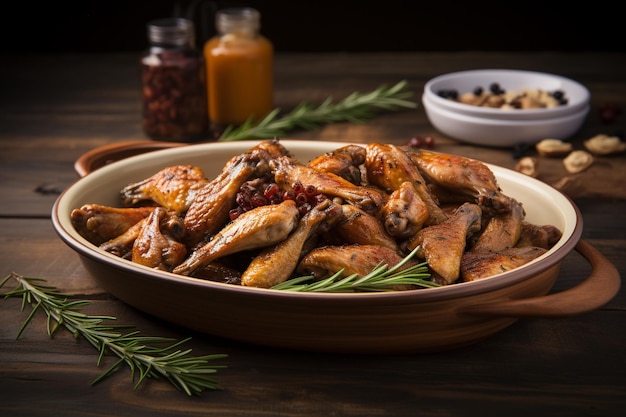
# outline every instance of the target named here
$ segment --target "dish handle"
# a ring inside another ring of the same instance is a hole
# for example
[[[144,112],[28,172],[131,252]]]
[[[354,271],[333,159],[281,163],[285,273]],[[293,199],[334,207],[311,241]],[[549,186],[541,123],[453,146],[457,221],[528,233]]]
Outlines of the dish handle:
[[[126,141],[128,142],[113,143],[95,148],[83,154],[75,161],[74,168],[79,177],[83,177],[101,167],[113,162],[133,156],[157,150],[186,145],[185,143],[171,142],[135,141]]]
[[[618,293],[621,283],[620,274],[614,265],[590,244],[581,239],[574,248],[592,265],[592,270],[589,276],[577,286],[561,292],[544,296],[523,299],[492,302],[465,306],[460,308],[459,312],[465,314],[495,316],[522,317],[567,317],[590,312],[608,303]]]

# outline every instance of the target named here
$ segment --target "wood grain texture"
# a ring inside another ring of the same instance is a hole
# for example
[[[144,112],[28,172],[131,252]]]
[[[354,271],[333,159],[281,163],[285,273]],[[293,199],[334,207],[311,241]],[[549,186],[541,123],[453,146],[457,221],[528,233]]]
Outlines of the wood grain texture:
[[[89,313],[115,315],[120,323],[137,325],[145,335],[193,337],[189,345],[195,354],[228,353],[227,367],[216,376],[225,389],[190,399],[165,382],[151,381],[134,391],[126,368],[93,388],[90,382],[104,370],[96,367],[97,354],[87,342],[61,331],[52,341],[45,332],[45,318],[39,315],[18,340],[14,340],[27,313],[20,310],[20,299],[0,299],[0,415],[23,416],[324,416],[443,416],[505,415],[588,416],[620,415],[626,406],[626,361],[623,350],[626,345],[626,292],[623,288],[613,300],[595,312],[565,319],[524,319],[479,343],[462,349],[434,354],[385,356],[315,354],[264,348],[193,333],[154,319],[123,304],[105,292],[86,272],[75,253],[58,238],[50,222],[50,211],[58,194],[77,178],[72,165],[82,153],[102,145],[131,140],[146,140],[141,132],[136,59],[133,53],[85,56],[71,55],[13,56],[0,69],[3,88],[0,105],[0,277],[13,272],[43,278],[66,293],[90,301]],[[615,124],[604,125],[596,115],[600,105],[611,100],[626,106],[626,60],[624,54],[592,53],[433,53],[329,54],[282,54],[276,60],[276,102],[285,110],[304,100],[317,102],[329,96],[339,99],[356,90],[365,90],[407,79],[417,102],[427,79],[445,72],[475,68],[520,68],[557,73],[583,82],[592,92],[592,111],[582,130],[571,140],[578,149],[589,136],[623,130],[626,116],[622,113]],[[569,194],[583,214],[583,238],[605,255],[624,276],[626,272],[626,174],[626,154],[600,158]],[[434,135],[439,151],[464,155],[509,168],[516,163],[509,149],[481,148],[463,144],[438,134],[429,124],[421,107],[415,110],[385,114],[363,125],[339,124],[290,135],[294,138],[344,141],[405,143],[414,135]],[[565,257],[553,293],[575,286],[589,275],[589,266],[577,252]],[[542,179],[551,184],[565,175],[559,160],[541,160]]]

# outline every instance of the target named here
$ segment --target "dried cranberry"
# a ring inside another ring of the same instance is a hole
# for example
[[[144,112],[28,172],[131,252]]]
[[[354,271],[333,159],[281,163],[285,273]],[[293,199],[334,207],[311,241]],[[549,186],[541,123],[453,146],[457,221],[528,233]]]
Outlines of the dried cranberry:
[[[422,137],[420,136],[413,136],[409,141],[407,145],[410,147],[417,148],[430,148],[434,147],[435,142],[433,137],[429,136]]]

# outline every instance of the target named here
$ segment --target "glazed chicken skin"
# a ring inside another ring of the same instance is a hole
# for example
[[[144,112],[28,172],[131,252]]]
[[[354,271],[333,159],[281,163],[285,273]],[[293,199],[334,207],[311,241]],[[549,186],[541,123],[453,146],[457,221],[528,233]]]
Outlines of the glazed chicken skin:
[[[320,227],[332,227],[333,223],[339,220],[343,213],[340,206],[336,205],[329,200],[325,200],[303,216],[299,221],[295,231],[289,235],[286,239],[272,247],[267,248],[254,258],[242,275],[241,284],[245,286],[269,288],[285,281],[292,275],[300,258],[305,242],[315,234]]]
[[[463,256],[460,268],[462,279],[465,282],[478,280],[515,269],[527,263],[544,254],[547,250],[543,248],[529,246],[527,247],[516,247],[508,248],[495,252],[466,252]]]
[[[267,161],[272,158],[266,150],[259,146],[243,154],[238,155],[230,159],[217,177],[208,183],[197,193],[196,197],[185,214],[184,220],[186,232],[185,243],[190,247],[209,238],[222,228],[229,218],[229,212],[234,203],[236,195],[241,185],[254,175],[261,176],[268,171]]]
[[[425,178],[430,182],[441,188],[458,196],[466,196],[469,200],[465,200],[478,204],[485,211],[489,210],[498,213],[506,211],[510,208],[509,198],[501,192],[494,174],[483,162],[460,156],[435,152],[419,149],[405,147],[410,158],[416,165]]]
[[[135,224],[118,236],[100,244],[99,248],[116,256],[127,259],[132,259],[132,250],[134,243],[147,220],[147,216]]]
[[[332,152],[328,152],[313,159],[307,165],[320,171],[332,173],[339,176],[356,185],[361,185],[362,182],[360,166],[365,162],[366,154],[365,148],[357,145],[347,145]]]
[[[167,271],[171,271],[173,267],[181,263],[184,259],[187,253],[186,246],[175,239],[171,234],[167,233],[167,228],[162,229],[161,224],[173,221],[168,218],[170,215],[164,207],[157,207],[142,224],[132,248],[132,262],[158,269]],[[180,220],[174,213],[174,221]]]
[[[96,204],[85,204],[81,208],[75,209],[71,212],[70,217],[73,226],[81,236],[96,245],[100,245],[105,242],[118,237],[140,221],[148,216],[154,209],[154,207],[138,207],[120,208],[112,207]]]
[[[430,217],[429,211],[427,206],[418,194],[414,184],[408,181],[401,184],[399,188],[392,192],[378,214],[380,220],[388,234],[393,237],[399,239],[406,239],[413,236],[416,232],[420,230]]]
[[[526,247],[530,246],[539,247],[546,249],[549,249],[557,243],[562,236],[562,232],[556,227],[552,225],[538,225],[532,224],[526,221],[522,221],[519,240],[516,243],[516,247]]]
[[[486,226],[471,246],[470,251],[474,252],[497,251],[516,246],[521,234],[522,224],[525,213],[521,204],[514,199],[510,199],[510,210],[490,218]]]
[[[342,204],[343,219],[335,225],[330,234],[332,236],[327,240],[334,241],[338,241],[347,244],[376,245],[384,246],[394,251],[399,251],[398,243],[387,233],[384,227],[378,219],[355,206],[350,204]]]
[[[441,223],[447,219],[446,215],[439,206],[438,203],[429,190],[425,180],[412,160],[401,147],[395,145],[371,143],[366,146],[366,159],[365,166],[367,173],[367,178],[368,182],[387,191],[387,193],[391,193],[400,188],[404,183],[409,182],[413,185],[415,194],[420,198],[428,210],[428,218],[426,222],[429,225]],[[412,221],[407,221],[406,224],[417,224],[422,221],[414,220]],[[398,229],[395,233],[402,233]]]
[[[463,203],[448,220],[436,225],[421,229],[409,243],[407,249],[412,250],[419,246],[417,256],[426,260],[430,268],[440,277],[446,285],[454,283],[460,277],[460,270],[461,260],[465,252],[467,239],[474,233],[480,230],[482,211],[478,205],[470,203]]]
[[[384,246],[374,245],[354,245],[328,246],[319,247],[313,250],[304,256],[298,265],[297,270],[301,275],[311,275],[316,280],[321,280],[329,277],[343,269],[341,276],[344,277],[355,274],[362,277],[370,273],[372,269],[384,262],[390,269],[404,259],[395,251]],[[413,286],[403,286],[394,287],[395,290],[402,290],[413,289]],[[410,261],[406,264],[404,269],[418,264],[418,261]]]
[[[289,157],[283,156],[284,157],[275,158],[270,161],[270,165],[276,182],[281,189],[289,189],[296,181],[315,186],[319,193],[327,195],[330,198],[338,197],[356,206],[369,213],[374,213],[378,211],[384,200],[383,194],[379,191],[373,188],[358,186],[335,174],[328,172],[324,172],[303,164],[296,160]]]
[[[215,260],[230,254],[246,250],[263,248],[282,242],[296,228],[299,218],[299,212],[294,200],[286,200],[280,204],[261,206],[246,212],[220,230],[211,240],[196,250],[181,264],[174,268],[173,272],[182,275],[192,275],[194,271],[207,265]]]
[[[130,184],[122,189],[120,193],[124,205],[131,207],[143,202],[149,202],[163,207],[170,211],[181,213],[185,212],[189,207],[198,192],[208,181],[201,169],[190,165],[177,165],[167,167],[148,178],[138,182]]]

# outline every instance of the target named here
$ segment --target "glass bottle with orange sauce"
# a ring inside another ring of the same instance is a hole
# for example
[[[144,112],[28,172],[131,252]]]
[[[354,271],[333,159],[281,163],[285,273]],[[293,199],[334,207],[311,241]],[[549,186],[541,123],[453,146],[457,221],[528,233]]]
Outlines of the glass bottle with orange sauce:
[[[204,46],[207,76],[208,115],[212,128],[218,130],[230,125],[238,125],[250,119],[259,120],[274,109],[273,84],[273,59],[274,51],[273,44],[267,38],[260,34],[260,13],[252,8],[243,7],[219,10],[216,14],[217,35],[208,40]]]

